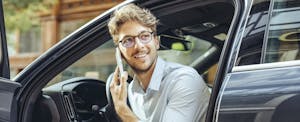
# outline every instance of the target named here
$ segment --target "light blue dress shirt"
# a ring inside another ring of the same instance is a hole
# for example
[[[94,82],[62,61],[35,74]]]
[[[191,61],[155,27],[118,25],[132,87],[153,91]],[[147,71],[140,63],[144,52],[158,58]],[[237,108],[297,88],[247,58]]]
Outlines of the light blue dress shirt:
[[[159,58],[158,58],[151,80],[148,87],[145,92],[135,77],[129,85],[128,90],[128,96],[131,107],[133,111],[140,121],[145,122],[195,122],[204,121],[206,113],[210,95],[209,89],[199,74],[193,68],[179,64],[175,63],[167,62]]]

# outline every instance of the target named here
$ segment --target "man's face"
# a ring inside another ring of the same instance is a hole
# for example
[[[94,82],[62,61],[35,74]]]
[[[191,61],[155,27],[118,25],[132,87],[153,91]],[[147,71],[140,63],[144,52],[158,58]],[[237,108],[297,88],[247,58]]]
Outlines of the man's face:
[[[118,45],[123,56],[123,57],[127,63],[136,73],[149,71],[148,70],[152,67],[151,66],[153,67],[157,57],[157,50],[159,47],[159,42],[156,37],[153,37],[153,34],[151,34],[152,38],[152,40],[146,43],[143,43],[137,36],[143,32],[151,32],[153,31],[149,28],[142,25],[137,22],[133,21],[129,21],[125,23],[120,27],[119,35],[118,36],[120,40],[121,40],[127,37],[135,37],[134,40],[134,45],[131,47],[124,47],[120,42]]]

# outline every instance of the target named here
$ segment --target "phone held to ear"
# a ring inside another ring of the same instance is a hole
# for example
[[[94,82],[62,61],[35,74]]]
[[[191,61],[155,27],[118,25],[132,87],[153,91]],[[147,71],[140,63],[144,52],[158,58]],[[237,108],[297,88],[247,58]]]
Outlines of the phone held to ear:
[[[117,65],[119,69],[119,75],[120,77],[123,72],[124,71],[122,62],[121,53],[118,47],[116,47],[115,58],[116,56]]]

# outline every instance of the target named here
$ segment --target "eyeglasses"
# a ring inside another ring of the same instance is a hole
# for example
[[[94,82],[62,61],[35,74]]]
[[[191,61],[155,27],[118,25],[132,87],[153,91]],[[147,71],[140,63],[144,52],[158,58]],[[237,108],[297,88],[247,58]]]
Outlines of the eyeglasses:
[[[145,31],[140,32],[137,36],[128,36],[127,36],[123,38],[123,39],[118,42],[121,43],[123,47],[130,48],[134,46],[136,42],[135,39],[137,37],[142,44],[146,44],[150,42],[152,40],[153,36],[152,37],[153,32]]]

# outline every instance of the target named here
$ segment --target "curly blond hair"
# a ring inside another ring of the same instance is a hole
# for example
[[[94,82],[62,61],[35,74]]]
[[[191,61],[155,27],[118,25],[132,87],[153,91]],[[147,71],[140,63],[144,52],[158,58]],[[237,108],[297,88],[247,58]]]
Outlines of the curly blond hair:
[[[129,21],[135,21],[143,25],[144,26],[149,27],[155,34],[156,32],[156,28],[158,21],[154,15],[148,10],[143,8],[141,8],[134,4],[129,4],[125,6],[124,6],[119,9],[115,10],[110,19],[108,23],[108,25],[109,31],[116,45],[119,39],[118,36],[120,27],[125,23]]]

